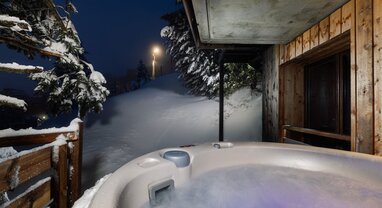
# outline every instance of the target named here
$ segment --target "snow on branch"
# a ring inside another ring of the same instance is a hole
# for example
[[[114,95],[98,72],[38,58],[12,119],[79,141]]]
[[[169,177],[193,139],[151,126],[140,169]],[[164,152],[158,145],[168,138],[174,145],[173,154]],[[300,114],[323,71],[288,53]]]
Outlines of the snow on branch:
[[[14,63],[0,63],[0,72],[7,72],[23,74],[29,74],[33,73],[42,72],[43,71],[43,67],[39,66],[23,65],[13,62]]]
[[[20,108],[24,110],[25,111],[27,110],[26,106],[27,106],[26,102],[23,100],[12,97],[7,96],[3,95],[0,94],[0,106],[4,106]]]
[[[5,43],[12,46],[28,51],[34,51],[40,53],[41,55],[59,58],[61,58],[62,55],[59,53],[42,49],[17,39],[8,37],[0,36],[0,43]]]
[[[32,30],[31,25],[30,27],[29,23],[24,20],[22,20],[17,17],[6,15],[0,15],[0,28],[8,28],[12,30],[17,32],[24,31],[31,32]]]

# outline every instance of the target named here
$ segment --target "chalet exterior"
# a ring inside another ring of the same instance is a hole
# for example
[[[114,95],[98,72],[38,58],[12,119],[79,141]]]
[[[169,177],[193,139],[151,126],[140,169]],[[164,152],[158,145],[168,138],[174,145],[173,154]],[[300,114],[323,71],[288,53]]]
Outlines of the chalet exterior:
[[[376,0],[307,0],[263,1],[241,0],[235,1],[183,0],[196,43],[200,48],[221,48],[241,53],[265,44],[270,46],[264,51],[263,116],[263,137],[265,141],[290,141],[298,140],[309,144],[348,150],[371,154],[382,155],[382,85],[380,81],[382,77],[382,0]]]

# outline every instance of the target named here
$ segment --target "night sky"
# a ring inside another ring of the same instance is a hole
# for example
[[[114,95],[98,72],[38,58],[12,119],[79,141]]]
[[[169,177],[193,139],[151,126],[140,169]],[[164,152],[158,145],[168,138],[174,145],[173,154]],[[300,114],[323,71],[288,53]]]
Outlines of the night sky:
[[[88,53],[86,57],[95,67],[95,69],[105,74],[124,75],[128,69],[132,69],[136,68],[141,58],[148,67],[150,64],[151,55],[150,53],[151,47],[155,44],[162,44],[160,33],[161,28],[167,23],[159,18],[169,12],[177,10],[180,6],[176,4],[176,0],[119,0],[97,1],[88,1],[72,0],[80,13],[73,15],[73,21],[78,31],[84,47]],[[7,49],[4,44],[0,44],[0,62],[4,63],[13,62],[17,62],[21,64],[40,65],[48,68],[50,67],[46,60],[42,60],[38,58],[31,60],[26,59],[23,55],[11,50]],[[30,90],[35,86],[33,82],[28,81],[25,75],[15,75],[7,73],[0,73],[0,88],[26,88]]]

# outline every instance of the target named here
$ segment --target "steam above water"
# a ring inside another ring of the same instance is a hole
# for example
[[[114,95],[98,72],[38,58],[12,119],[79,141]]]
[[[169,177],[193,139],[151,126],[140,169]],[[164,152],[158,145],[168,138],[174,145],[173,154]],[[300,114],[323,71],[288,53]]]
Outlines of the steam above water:
[[[327,207],[336,208],[345,208],[358,207],[376,208],[382,206],[382,187],[372,184],[368,184],[361,181],[355,181],[351,179],[325,173],[260,165],[251,165],[247,166],[240,166],[224,169],[215,170],[194,179],[184,186],[176,189],[173,193],[161,196],[161,205],[154,208],[251,208],[301,208],[312,207],[323,208]]]

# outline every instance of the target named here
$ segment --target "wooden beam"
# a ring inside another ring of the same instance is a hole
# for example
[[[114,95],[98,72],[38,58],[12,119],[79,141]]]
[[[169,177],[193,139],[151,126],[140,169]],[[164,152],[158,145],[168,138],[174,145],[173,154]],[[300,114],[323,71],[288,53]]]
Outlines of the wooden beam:
[[[16,146],[31,145],[36,145],[47,144],[55,141],[58,136],[62,134],[63,135],[71,141],[75,140],[79,139],[78,138],[75,132],[69,131],[71,132],[66,132],[46,133],[30,135],[24,135],[8,137],[0,137],[0,147]]]
[[[51,168],[51,153],[52,147],[48,147],[43,149],[20,156],[13,159],[6,160],[0,163],[0,193],[16,188],[18,185],[23,183],[47,171]],[[17,181],[17,183],[14,182]]]
[[[294,132],[306,134],[312,135],[329,138],[339,140],[350,142],[350,136],[346,135],[337,134],[328,132],[321,131],[313,129],[297,127],[292,126],[288,125],[284,125],[283,128],[283,129]],[[286,138],[286,133],[284,133],[284,134]]]
[[[373,40],[373,17],[372,12],[373,0],[356,0],[355,3],[355,30],[356,44],[355,48],[356,58],[356,76],[357,82],[356,91],[357,95],[356,128],[357,129],[356,136],[356,150],[363,153],[374,154],[374,141],[373,108],[374,104],[373,99],[374,99],[373,82]]]
[[[374,124],[375,150],[375,154],[382,157],[382,0],[374,0],[373,11],[374,34],[374,87],[375,85],[374,94],[374,99],[375,103],[374,104],[375,111],[374,120],[375,118]]]

